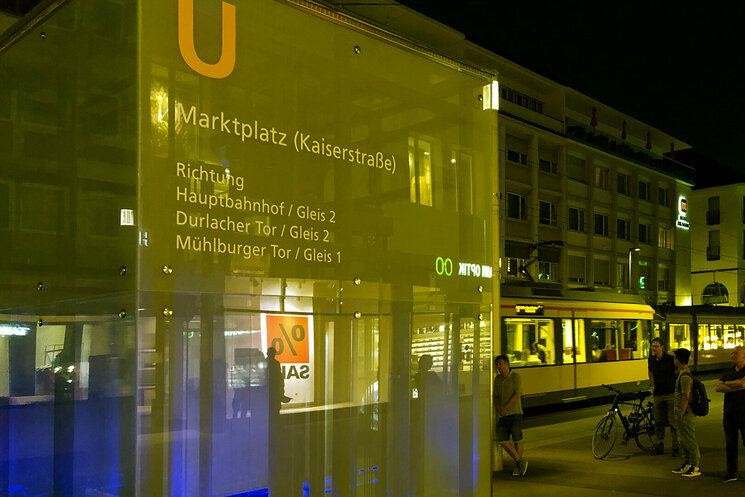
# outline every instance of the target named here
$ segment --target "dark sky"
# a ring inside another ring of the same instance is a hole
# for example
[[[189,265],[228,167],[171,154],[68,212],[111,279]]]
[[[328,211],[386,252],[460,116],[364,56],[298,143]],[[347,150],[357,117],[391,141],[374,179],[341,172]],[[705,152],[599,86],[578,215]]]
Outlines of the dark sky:
[[[745,2],[665,2],[661,1],[587,2],[557,0],[549,2],[487,0],[400,0],[406,5],[464,33],[466,38],[555,81],[571,87],[685,141],[701,152],[720,162],[745,171],[745,38]]]

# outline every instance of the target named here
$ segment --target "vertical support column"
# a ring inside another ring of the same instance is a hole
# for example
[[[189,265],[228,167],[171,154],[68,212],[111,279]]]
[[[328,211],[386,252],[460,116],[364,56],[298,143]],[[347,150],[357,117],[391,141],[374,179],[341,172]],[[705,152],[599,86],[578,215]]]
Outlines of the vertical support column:
[[[393,286],[391,349],[391,374],[389,382],[390,400],[388,415],[388,427],[387,454],[388,468],[387,495],[410,495],[411,482],[410,457],[410,342],[412,311],[412,289]]]
[[[501,337],[500,294],[504,268],[501,263],[505,262],[505,246],[504,237],[500,235],[505,232],[505,217],[500,209],[506,200],[506,168],[503,166],[505,155],[500,153],[506,142],[506,136],[505,125],[499,121],[498,114],[495,113],[496,138],[492,146],[492,163],[490,167],[492,184],[492,203],[491,207],[492,233],[492,254],[493,262],[492,266],[499,269],[493,272],[491,283],[491,314],[490,318],[491,328],[491,347],[492,353],[489,359],[489,390],[488,424],[489,442],[488,446],[480,445],[483,449],[478,452],[484,459],[479,469],[483,472],[502,469],[502,451],[495,443],[494,439],[495,413],[492,401],[492,389],[493,363],[491,358],[501,353]],[[491,456],[487,467],[485,457],[487,453]],[[474,343],[474,354],[477,349]],[[482,481],[478,476],[476,481]],[[478,400],[474,399],[474,405]]]

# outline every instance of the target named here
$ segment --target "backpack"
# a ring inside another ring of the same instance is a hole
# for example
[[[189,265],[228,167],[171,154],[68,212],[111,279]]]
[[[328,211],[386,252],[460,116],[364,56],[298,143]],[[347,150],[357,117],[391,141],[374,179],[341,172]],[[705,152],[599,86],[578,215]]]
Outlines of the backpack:
[[[706,389],[703,383],[688,373],[692,377],[693,383],[692,381],[691,395],[689,405],[693,413],[697,416],[704,416],[708,414],[709,410],[709,404],[710,400],[707,395]]]

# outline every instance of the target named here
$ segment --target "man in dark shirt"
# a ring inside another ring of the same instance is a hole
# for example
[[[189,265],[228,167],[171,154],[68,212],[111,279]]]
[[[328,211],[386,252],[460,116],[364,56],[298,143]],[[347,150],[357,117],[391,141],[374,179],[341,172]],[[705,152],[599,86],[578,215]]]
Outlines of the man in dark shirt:
[[[673,356],[665,352],[662,340],[657,337],[652,340],[651,346],[652,354],[648,360],[648,372],[653,394],[654,405],[653,409],[655,425],[655,454],[662,454],[664,449],[665,426],[670,426],[672,445],[672,456],[679,456],[679,443],[674,420],[674,398],[676,375],[676,369]]]
[[[737,480],[736,474],[738,467],[738,434],[742,438],[745,445],[745,347],[739,346],[732,351],[733,367],[725,371],[716,386],[716,391],[724,393],[723,423],[726,442],[726,473],[721,482],[729,482]]]

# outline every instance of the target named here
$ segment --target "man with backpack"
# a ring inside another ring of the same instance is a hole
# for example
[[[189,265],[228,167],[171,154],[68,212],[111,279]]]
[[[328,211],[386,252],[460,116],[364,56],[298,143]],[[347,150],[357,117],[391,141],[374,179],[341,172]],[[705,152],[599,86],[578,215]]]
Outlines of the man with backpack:
[[[745,347],[739,346],[732,350],[733,367],[725,370],[716,387],[717,392],[724,392],[723,422],[726,445],[726,473],[720,482],[729,482],[737,480],[736,474],[738,467],[738,435],[740,435],[745,443]]]
[[[700,453],[695,431],[695,415],[690,405],[694,383],[693,377],[688,368],[690,353],[688,349],[681,348],[674,351],[675,363],[678,373],[675,386],[674,403],[674,408],[679,441],[682,451],[683,464],[672,472],[687,478],[701,476],[700,465]]]

